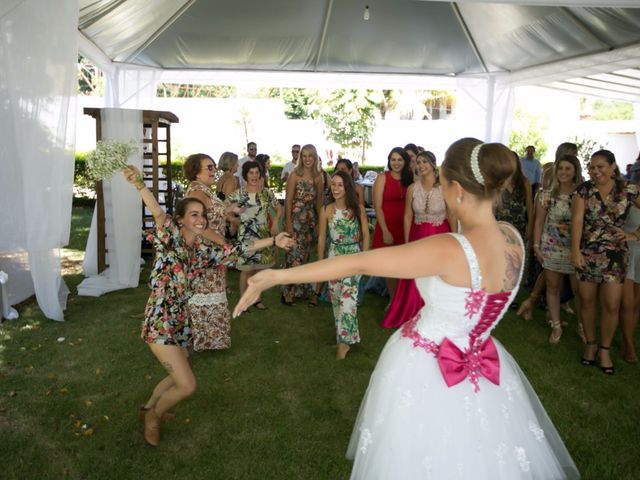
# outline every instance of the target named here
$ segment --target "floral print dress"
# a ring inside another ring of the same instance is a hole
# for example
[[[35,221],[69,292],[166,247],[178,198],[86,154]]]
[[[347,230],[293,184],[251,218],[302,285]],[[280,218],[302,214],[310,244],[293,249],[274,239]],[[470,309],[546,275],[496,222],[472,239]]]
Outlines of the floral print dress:
[[[165,221],[148,234],[147,239],[154,244],[155,255],[149,283],[151,291],[145,309],[145,317],[143,321],[141,337],[148,344],[176,345],[186,348],[191,345],[192,338],[191,321],[187,302],[193,293],[194,280],[203,275],[207,269],[218,265],[233,266],[246,251],[242,245],[226,245],[222,247],[211,244],[197,237],[192,246],[186,245],[177,225],[170,215],[166,215]]]
[[[512,224],[518,231],[523,239],[525,238],[527,223],[528,222],[525,195],[526,191],[515,188],[511,191],[506,188],[502,192],[501,196],[495,208],[495,216],[496,220],[506,222]]]
[[[213,268],[206,269],[202,275],[194,279],[193,286],[193,293],[189,299],[188,305],[192,323],[192,343],[194,350],[199,351],[229,348],[231,343],[230,334],[230,322],[231,318],[226,295],[226,277],[227,269],[223,264]],[[200,191],[205,193],[212,204],[211,208],[207,208],[208,227],[221,236],[225,237],[225,205],[213,192],[209,187],[202,183],[193,181],[186,194],[187,198],[195,191]]]
[[[255,193],[247,191],[244,186],[227,196],[226,203],[232,203],[237,202],[239,207],[245,208],[244,212],[240,214],[240,223],[237,236],[238,240],[246,249],[254,241],[270,237],[269,221],[271,212],[276,209],[277,200],[273,194],[268,188],[264,188],[259,192]],[[239,261],[237,266],[238,270],[248,271],[268,268],[274,265],[274,248],[266,248],[254,252]]]
[[[584,199],[584,217],[581,244],[581,252],[585,261],[585,268],[576,272],[580,281],[599,283],[622,283],[625,279],[627,267],[628,248],[626,241],[617,239],[617,234],[623,229],[626,218],[632,205],[636,202],[639,192],[637,184],[628,183],[616,183],[606,198],[602,199],[597,187],[592,181],[587,181],[577,187],[574,194]]]
[[[573,274],[575,269],[571,262],[571,194],[558,194],[554,197],[551,191],[547,190],[539,193],[537,199],[542,208],[546,210],[547,213],[541,236],[540,247],[543,259],[543,268],[550,271],[566,274]]]
[[[303,178],[297,181],[295,189],[295,195],[293,199],[291,217],[292,217],[294,246],[286,254],[285,259],[286,269],[308,263],[316,232],[317,220],[317,195],[323,193],[317,191],[316,184]],[[291,299],[304,297],[306,293],[314,293],[310,284],[299,284],[297,285],[285,285],[281,287],[282,294]]]
[[[357,314],[358,290],[361,275],[328,281],[336,328],[336,338],[337,342],[351,345],[360,342]],[[350,209],[337,209],[329,222],[328,234],[329,240],[328,257],[357,253],[361,251],[361,242],[360,223]]]

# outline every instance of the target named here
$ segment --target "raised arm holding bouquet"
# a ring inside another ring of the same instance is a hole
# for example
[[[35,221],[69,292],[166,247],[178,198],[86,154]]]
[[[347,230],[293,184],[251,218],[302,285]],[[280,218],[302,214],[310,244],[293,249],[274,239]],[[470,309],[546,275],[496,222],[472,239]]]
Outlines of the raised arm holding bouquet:
[[[192,282],[208,268],[218,265],[234,266],[240,256],[255,250],[276,245],[281,248],[290,248],[291,241],[286,234],[257,241],[247,247],[237,244],[215,245],[202,238],[207,226],[206,208],[200,200],[193,198],[185,198],[177,203],[174,218],[164,212],[149,189],[145,185],[137,167],[129,166],[124,169],[125,178],[139,190],[142,199],[154,218],[157,227],[148,238],[154,243],[155,257],[150,278],[150,296],[146,306],[142,329],[142,337],[168,374],[155,388],[151,396],[143,408],[145,425],[144,436],[147,443],[156,447],[160,440],[160,420],[169,409],[194,393],[196,386],[196,381],[188,359],[187,347],[191,344],[190,316],[187,306],[191,291]]]

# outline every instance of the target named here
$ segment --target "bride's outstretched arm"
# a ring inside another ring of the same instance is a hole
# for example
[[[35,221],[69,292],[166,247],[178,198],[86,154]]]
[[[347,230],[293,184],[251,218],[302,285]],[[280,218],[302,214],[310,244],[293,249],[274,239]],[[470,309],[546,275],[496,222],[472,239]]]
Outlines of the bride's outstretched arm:
[[[457,253],[461,253],[460,248],[455,239],[448,235],[439,235],[398,246],[372,250],[352,255],[339,256],[289,269],[275,270],[265,270],[256,274],[249,279],[248,287],[236,306],[232,315],[236,316],[258,300],[260,293],[276,285],[299,283],[314,283],[361,274],[394,278],[413,278],[444,274],[450,267],[442,258],[450,258]]]

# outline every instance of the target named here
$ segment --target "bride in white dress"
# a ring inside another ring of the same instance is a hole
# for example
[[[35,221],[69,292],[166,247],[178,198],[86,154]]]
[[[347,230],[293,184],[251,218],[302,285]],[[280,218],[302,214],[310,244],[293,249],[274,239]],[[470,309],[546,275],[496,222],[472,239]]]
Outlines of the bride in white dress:
[[[462,234],[442,234],[403,245],[334,258],[286,270],[266,270],[251,278],[249,287],[234,310],[236,316],[252,304],[261,292],[275,285],[318,282],[360,274],[399,278],[414,278],[426,304],[415,318],[392,335],[381,354],[358,414],[347,454],[354,462],[351,478],[371,480],[450,479],[545,479],[580,478],[578,470],[535,393],[514,360],[490,333],[507,310],[517,291],[524,263],[524,247],[517,231],[509,224],[496,222],[491,204],[515,168],[515,159],[507,148],[500,144],[482,144],[478,139],[460,139],[449,147],[441,168],[441,181],[445,203],[460,221]]]

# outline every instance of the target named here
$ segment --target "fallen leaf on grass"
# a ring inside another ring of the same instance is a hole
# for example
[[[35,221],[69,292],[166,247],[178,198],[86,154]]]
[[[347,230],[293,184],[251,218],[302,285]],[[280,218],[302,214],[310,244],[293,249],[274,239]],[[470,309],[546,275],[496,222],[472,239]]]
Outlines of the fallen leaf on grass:
[[[101,369],[99,368],[97,368],[95,372],[96,376],[100,376],[101,374]]]
[[[68,392],[68,390],[65,386],[58,391],[62,394],[67,394]]]
[[[184,421],[185,424],[187,424],[191,422],[190,418],[186,418]]]
[[[103,418],[107,421],[109,421],[109,417],[106,415],[104,415]]]
[[[89,407],[92,406],[93,402],[90,400],[86,400],[85,402],[85,406]]]
[[[84,430],[82,434],[84,436],[89,436],[93,435],[94,431],[94,429],[92,428],[88,428]]]
[[[76,420],[74,423],[75,428],[80,428],[82,424],[83,423],[79,420]]]
[[[17,394],[18,393],[14,390],[10,390],[12,391],[9,391],[8,396],[11,397],[15,397]]]

